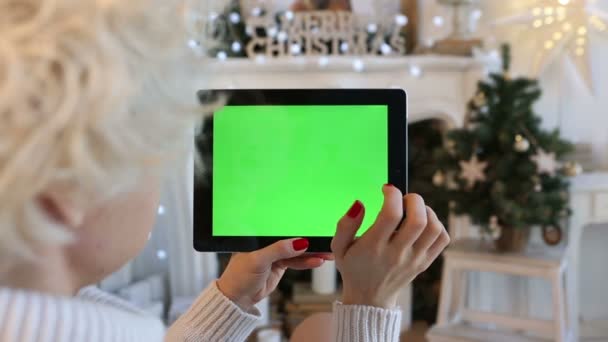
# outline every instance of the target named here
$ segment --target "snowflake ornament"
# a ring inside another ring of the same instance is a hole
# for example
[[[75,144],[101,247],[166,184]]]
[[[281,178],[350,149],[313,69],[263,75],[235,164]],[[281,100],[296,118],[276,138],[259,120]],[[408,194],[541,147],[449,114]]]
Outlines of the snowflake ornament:
[[[537,167],[539,175],[544,173],[554,177],[558,168],[558,163],[556,159],[556,154],[552,152],[548,153],[541,149],[537,150],[537,154],[531,157],[532,161],[534,161]]]
[[[471,188],[478,182],[482,182],[486,180],[486,177],[484,172],[488,165],[488,163],[479,161],[476,155],[468,161],[461,161],[459,162],[461,169],[460,178],[465,180],[467,183],[467,187]]]

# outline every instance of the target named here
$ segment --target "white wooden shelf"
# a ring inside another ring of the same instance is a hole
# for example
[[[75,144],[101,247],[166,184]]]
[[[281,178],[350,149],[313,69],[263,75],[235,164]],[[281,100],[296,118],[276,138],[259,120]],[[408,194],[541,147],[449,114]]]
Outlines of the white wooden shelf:
[[[429,332],[427,336],[435,342],[549,342],[553,340],[547,339],[524,335],[520,333],[516,333],[496,330],[491,330],[484,328],[478,328],[465,324],[456,324],[452,325],[439,327],[433,327]]]

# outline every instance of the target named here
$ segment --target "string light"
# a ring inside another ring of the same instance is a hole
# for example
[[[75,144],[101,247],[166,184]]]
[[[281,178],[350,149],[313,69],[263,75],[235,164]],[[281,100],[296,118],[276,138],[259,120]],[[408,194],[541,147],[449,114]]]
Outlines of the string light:
[[[325,56],[321,56],[323,57],[320,57],[318,62],[319,66],[323,68],[327,66],[329,63],[329,58]]]
[[[564,37],[563,36],[562,32],[558,31],[553,34],[553,39],[556,40],[560,40]]]
[[[213,22],[214,21],[219,17],[219,14],[216,12],[210,12],[208,16],[209,20]]]
[[[420,78],[422,75],[422,70],[419,66],[415,65],[411,65],[409,68],[409,71],[410,75],[416,78]]]
[[[279,42],[285,42],[288,38],[288,36],[286,32],[284,31],[282,31],[277,34],[277,38]]]
[[[584,45],[586,43],[586,39],[583,37],[578,37],[576,41],[577,45]]]
[[[532,14],[535,16],[540,16],[542,13],[542,9],[538,7],[537,7],[532,10]]]
[[[290,11],[286,11],[285,14],[285,18],[290,21],[292,21],[294,18],[294,12]]]
[[[340,51],[344,53],[347,52],[348,52],[349,48],[349,44],[346,42],[342,42],[340,45]]]
[[[586,27],[583,26],[579,27],[579,28],[577,32],[580,35],[584,35],[588,32],[587,31]]]
[[[164,260],[167,259],[167,255],[168,256],[166,251],[162,249],[158,249],[156,254],[158,259],[160,260]]]
[[[371,23],[367,25],[367,31],[372,34],[377,32],[378,30],[378,25],[374,23]]]
[[[553,7],[545,7],[544,12],[544,14],[548,16],[552,15],[554,10]]]
[[[292,54],[295,55],[299,55],[301,53],[302,49],[302,47],[298,44],[292,44],[290,49]]]
[[[572,24],[568,22],[567,22],[565,23],[564,23],[563,27],[564,31],[568,32],[569,31],[572,29]]]
[[[255,59],[255,62],[258,64],[265,64],[266,60],[266,57],[263,55],[257,55]]]
[[[236,41],[232,43],[231,48],[233,52],[237,53],[241,51],[242,49],[242,44],[240,42],[236,42]]]
[[[384,55],[388,55],[392,53],[392,49],[390,45],[386,43],[383,43],[381,47],[381,53]]]
[[[232,12],[231,14],[230,12],[229,18],[230,22],[234,24],[238,24],[241,20],[241,18],[240,14],[236,12]]]
[[[402,14],[400,14],[395,17],[395,24],[400,27],[406,26],[407,25],[409,21],[408,17]]]
[[[224,51],[219,51],[216,56],[218,60],[223,61],[225,61],[227,58],[228,57],[226,52]]]
[[[554,22],[554,18],[551,16],[549,16],[545,18],[545,24],[549,25],[553,23]]]
[[[159,205],[157,212],[158,212],[158,215],[164,215],[165,213],[165,209],[163,205]]]
[[[357,59],[353,61],[353,68],[356,72],[360,72],[364,71],[365,67],[365,66],[362,60],[361,59]]]
[[[548,50],[553,48],[554,46],[554,42],[550,40],[546,41],[544,45],[545,49],[549,49]]]
[[[540,19],[538,19],[533,22],[533,26],[536,28],[540,28],[543,24],[543,21]]]
[[[267,29],[267,34],[271,37],[276,37],[278,33],[278,28],[273,26]]]
[[[570,0],[558,0],[559,3],[564,6],[568,5],[570,2]]]
[[[251,11],[251,14],[256,17],[257,17],[261,16],[263,12],[262,8],[258,7],[254,7]]]
[[[439,27],[443,26],[444,22],[444,19],[440,16],[436,16],[434,17],[433,18],[433,24],[438,27]]]

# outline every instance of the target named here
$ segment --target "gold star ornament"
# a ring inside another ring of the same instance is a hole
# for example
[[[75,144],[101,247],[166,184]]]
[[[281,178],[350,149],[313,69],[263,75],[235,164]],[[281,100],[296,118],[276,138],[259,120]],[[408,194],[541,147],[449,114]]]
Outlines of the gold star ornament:
[[[480,161],[477,156],[473,156],[469,161],[461,161],[459,162],[461,170],[460,178],[466,181],[468,188],[472,188],[477,182],[482,182],[486,180],[486,177],[484,172],[489,163]]]

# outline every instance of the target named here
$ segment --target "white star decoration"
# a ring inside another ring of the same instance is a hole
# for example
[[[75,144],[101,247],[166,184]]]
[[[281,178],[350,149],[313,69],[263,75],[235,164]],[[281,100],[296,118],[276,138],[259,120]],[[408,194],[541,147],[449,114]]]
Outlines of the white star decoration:
[[[529,6],[524,5],[524,10],[504,16],[495,21],[494,25],[512,29],[513,24],[522,24],[528,28],[523,39],[534,42],[538,48],[534,50],[535,56],[529,59],[534,63],[533,68],[535,74],[540,74],[557,58],[565,55],[569,57],[589,89],[593,90],[589,58],[588,54],[590,37],[589,32],[594,31],[598,33],[608,33],[608,14],[599,9],[595,0],[528,0]]]
[[[555,153],[546,153],[543,149],[538,149],[537,154],[530,158],[536,163],[539,174],[545,173],[551,175],[549,176],[554,176],[557,170],[558,166],[558,162],[557,162]]]
[[[461,161],[459,162],[461,169],[460,178],[466,180],[469,188],[472,188],[477,181],[481,182],[486,180],[486,177],[483,171],[487,168],[488,164],[487,162],[480,162],[477,157],[478,156],[474,156],[468,161]]]

